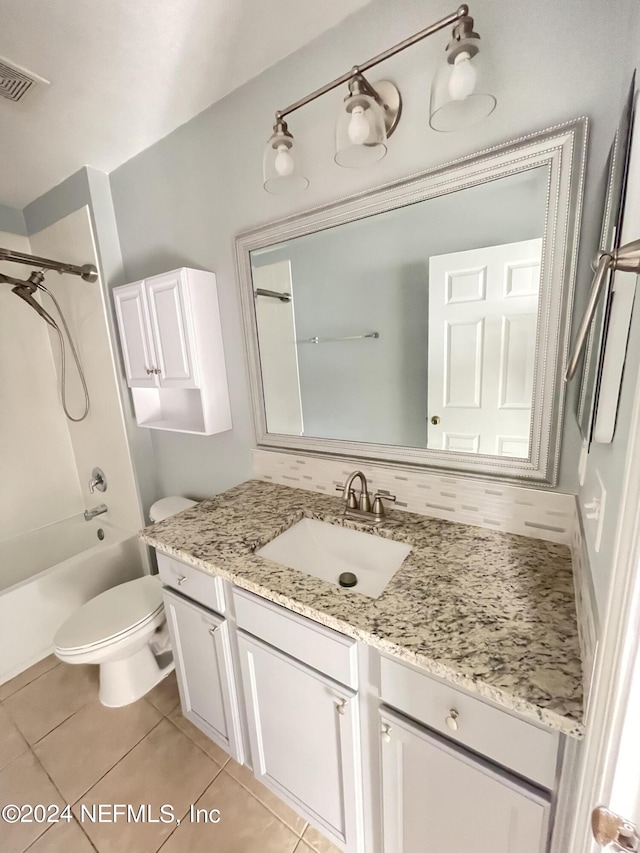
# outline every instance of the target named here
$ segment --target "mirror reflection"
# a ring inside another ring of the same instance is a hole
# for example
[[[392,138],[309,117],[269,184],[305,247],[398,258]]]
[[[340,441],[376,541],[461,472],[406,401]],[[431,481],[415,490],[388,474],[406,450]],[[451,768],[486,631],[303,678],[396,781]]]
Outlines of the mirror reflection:
[[[522,458],[530,456],[530,428],[536,357],[540,276],[549,176],[548,166],[541,166],[293,239],[250,254],[267,428],[272,433]]]

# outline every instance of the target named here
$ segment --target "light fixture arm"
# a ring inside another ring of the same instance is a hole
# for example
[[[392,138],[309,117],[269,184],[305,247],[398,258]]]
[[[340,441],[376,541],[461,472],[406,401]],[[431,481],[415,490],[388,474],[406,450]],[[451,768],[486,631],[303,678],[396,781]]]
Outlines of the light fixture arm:
[[[640,240],[635,240],[611,252],[600,252],[596,258],[595,273],[586,309],[578,330],[573,349],[571,353],[565,375],[565,381],[570,381],[575,375],[581,355],[586,345],[591,324],[599,302],[604,293],[609,271],[622,271],[640,274]]]
[[[284,109],[276,112],[276,120],[279,121],[288,115],[336,88],[348,83],[354,76],[360,76],[365,72],[406,49],[443,29],[455,24],[469,16],[469,7],[463,3],[456,12],[451,14],[366,61],[354,67],[349,71],[306,96],[293,103]]]

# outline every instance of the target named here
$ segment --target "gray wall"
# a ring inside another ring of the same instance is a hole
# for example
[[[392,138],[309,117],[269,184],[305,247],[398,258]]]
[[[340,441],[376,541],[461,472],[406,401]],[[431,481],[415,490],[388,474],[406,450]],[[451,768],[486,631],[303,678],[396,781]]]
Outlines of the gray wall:
[[[0,203],[0,232],[10,233],[25,236],[27,235],[27,231],[23,212],[14,208],[5,205]]]
[[[291,265],[297,339],[357,335],[375,330],[381,335],[379,339],[298,345],[298,357],[305,435],[425,447],[427,435],[429,256],[543,237],[549,170],[541,168],[285,242],[281,249],[256,255],[257,266],[288,258]]]
[[[333,162],[335,118],[345,92],[333,92],[291,117],[290,126],[304,152],[311,184],[306,193],[290,198],[268,196],[261,188],[261,158],[276,110],[366,58],[452,11],[449,0],[395,0],[375,0],[367,7],[209,109],[115,171],[110,178],[126,278],[131,280],[185,264],[217,271],[233,416],[233,431],[208,438],[156,432],[152,437],[160,491],[204,496],[214,493],[250,476],[249,451],[254,442],[249,403],[238,294],[234,270],[233,237],[245,229],[450,160],[586,113],[592,121],[579,270],[577,308],[582,306],[591,278],[589,263],[596,246],[602,200],[604,164],[629,80],[632,30],[625,24],[616,33],[615,50],[598,49],[613,20],[628,22],[637,5],[633,0],[562,0],[538,0],[534,3],[482,0],[475,18],[491,66],[498,108],[488,120],[467,132],[439,135],[428,128],[429,85],[437,63],[441,62],[447,34],[436,36],[385,63],[370,78],[388,77],[400,85],[404,101],[404,115],[391,141],[386,159],[364,170],[339,169]],[[576,387],[570,387],[559,489],[575,492],[580,442],[573,412]]]

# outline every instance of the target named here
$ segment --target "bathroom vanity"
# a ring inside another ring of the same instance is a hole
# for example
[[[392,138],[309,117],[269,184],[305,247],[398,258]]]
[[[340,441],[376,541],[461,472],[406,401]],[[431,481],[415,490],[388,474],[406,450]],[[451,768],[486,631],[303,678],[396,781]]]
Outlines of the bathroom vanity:
[[[565,546],[395,511],[372,529],[361,522],[342,518],[340,499],[260,481],[250,481],[142,532],[143,540],[156,548],[175,656],[183,713],[333,842],[349,853],[417,853],[461,848],[481,853],[555,853],[561,849],[564,788],[583,733],[581,673],[570,554]],[[379,597],[373,599],[258,556],[256,551],[304,518],[319,519],[411,545],[411,551]]]

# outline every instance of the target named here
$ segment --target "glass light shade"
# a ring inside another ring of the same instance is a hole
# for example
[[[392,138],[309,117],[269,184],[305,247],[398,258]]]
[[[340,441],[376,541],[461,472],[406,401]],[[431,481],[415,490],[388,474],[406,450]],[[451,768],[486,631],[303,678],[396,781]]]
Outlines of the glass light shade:
[[[357,93],[347,97],[339,115],[336,130],[336,147],[335,162],[342,167],[355,168],[367,166],[383,158],[387,152],[387,136],[383,109],[371,95]]]
[[[284,194],[302,191],[308,187],[309,181],[300,170],[298,152],[293,138],[289,133],[276,130],[269,140],[265,149],[263,164],[263,185],[265,190],[272,194]]]
[[[431,92],[429,125],[436,131],[445,132],[457,131],[477,124],[492,113],[496,105],[496,100],[494,96],[481,91],[483,76],[483,57],[481,51],[472,56],[464,51],[458,52],[453,63],[449,61],[449,57],[441,64],[432,82]]]

